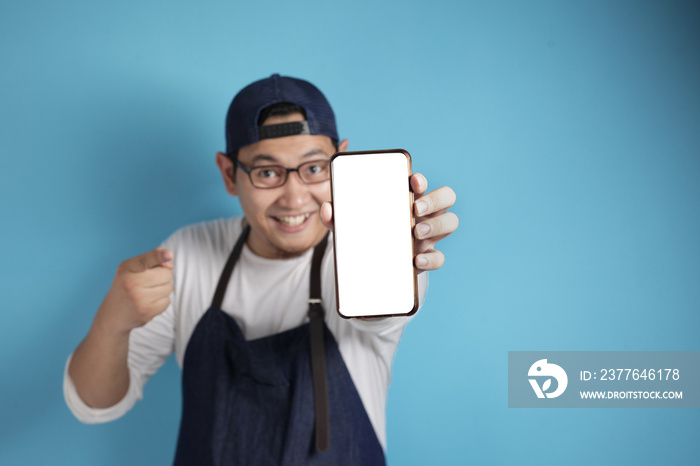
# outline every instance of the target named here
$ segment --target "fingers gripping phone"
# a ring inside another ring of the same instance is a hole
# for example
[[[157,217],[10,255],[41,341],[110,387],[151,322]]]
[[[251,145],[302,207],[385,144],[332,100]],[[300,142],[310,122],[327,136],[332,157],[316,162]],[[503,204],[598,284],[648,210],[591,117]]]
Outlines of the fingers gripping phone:
[[[413,265],[414,247],[412,231],[415,220],[412,213],[413,195],[410,189],[411,159],[407,151],[398,149],[386,151],[340,152],[331,157],[331,190],[333,207],[334,229],[333,236],[334,244],[337,310],[343,318],[389,316],[408,316],[414,314],[418,309],[417,273]]]

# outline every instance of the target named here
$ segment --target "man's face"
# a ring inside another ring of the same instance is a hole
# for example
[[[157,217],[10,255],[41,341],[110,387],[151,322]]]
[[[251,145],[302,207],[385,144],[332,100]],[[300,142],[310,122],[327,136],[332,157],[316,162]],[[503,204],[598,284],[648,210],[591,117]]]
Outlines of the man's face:
[[[253,186],[247,173],[237,168],[232,178],[232,165],[221,159],[222,154],[218,154],[217,162],[222,172],[229,193],[237,195],[244,213],[251,227],[247,245],[259,256],[275,258],[296,256],[315,246],[327,232],[320,220],[319,214],[321,203],[330,200],[330,181],[313,184],[304,184],[296,172],[289,173],[287,181],[283,186],[270,189],[261,189]],[[302,163],[330,158],[336,151],[330,137],[315,135],[296,135],[279,138],[266,139],[239,149],[238,161],[247,168],[266,165],[279,165],[289,168],[296,168]],[[277,124],[304,120],[302,114],[272,117],[265,121],[264,125]],[[339,145],[341,150],[348,146],[346,140]]]

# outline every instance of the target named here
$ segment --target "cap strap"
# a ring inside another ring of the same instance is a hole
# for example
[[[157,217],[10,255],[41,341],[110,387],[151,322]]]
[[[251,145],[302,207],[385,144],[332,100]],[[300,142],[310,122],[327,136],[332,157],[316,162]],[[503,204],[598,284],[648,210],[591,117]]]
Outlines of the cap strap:
[[[259,126],[258,131],[260,140],[264,139],[284,137],[293,135],[310,134],[309,124],[307,120],[271,125]]]

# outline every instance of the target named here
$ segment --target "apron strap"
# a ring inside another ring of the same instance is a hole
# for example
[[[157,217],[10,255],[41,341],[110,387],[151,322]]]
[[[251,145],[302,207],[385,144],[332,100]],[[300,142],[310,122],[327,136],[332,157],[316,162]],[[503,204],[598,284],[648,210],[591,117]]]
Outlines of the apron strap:
[[[230,277],[250,231],[250,225],[246,225],[238,239],[225,265],[219,280],[212,302],[211,307],[218,309],[220,310]]]
[[[315,430],[316,448],[319,452],[328,450],[330,441],[329,408],[326,369],[324,333],[324,316],[325,312],[321,300],[321,289],[320,270],[329,235],[327,234],[315,248],[312,259],[310,283],[309,307],[308,314],[310,318],[310,346],[315,408]]]

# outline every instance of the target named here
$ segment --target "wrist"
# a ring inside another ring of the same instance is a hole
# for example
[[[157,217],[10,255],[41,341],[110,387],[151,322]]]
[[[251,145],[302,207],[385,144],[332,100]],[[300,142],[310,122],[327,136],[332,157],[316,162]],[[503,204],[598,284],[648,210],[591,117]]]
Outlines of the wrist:
[[[123,340],[128,340],[131,331],[134,327],[129,325],[120,319],[118,310],[111,309],[101,306],[95,316],[89,333],[101,339],[118,341]]]

